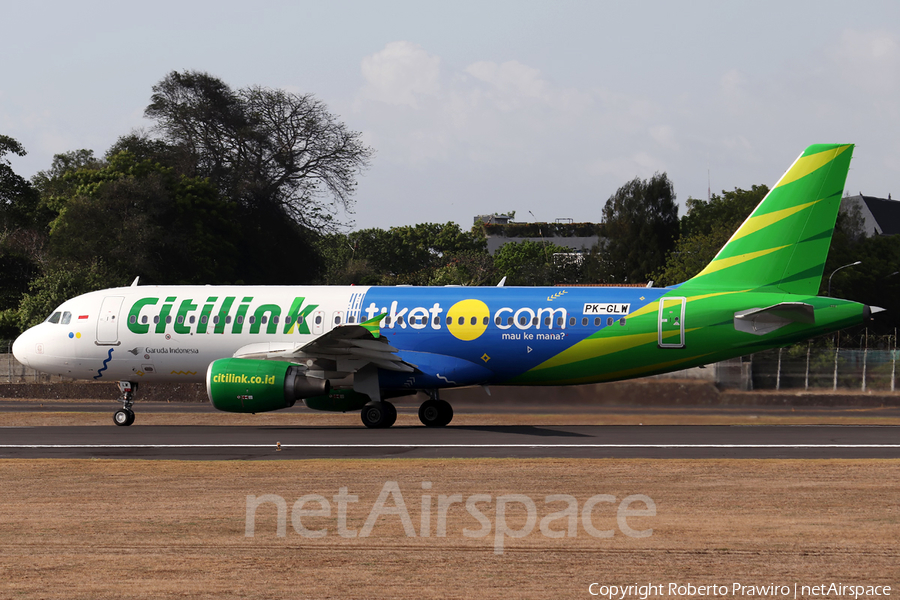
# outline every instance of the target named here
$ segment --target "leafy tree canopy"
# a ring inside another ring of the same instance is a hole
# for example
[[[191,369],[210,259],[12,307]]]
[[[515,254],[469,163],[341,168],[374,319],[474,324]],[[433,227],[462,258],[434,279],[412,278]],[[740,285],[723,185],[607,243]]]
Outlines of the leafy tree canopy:
[[[153,94],[144,116],[156,120],[155,130],[162,134],[163,141],[188,156],[195,171],[191,175],[208,178],[224,197],[253,212],[272,213],[275,208],[301,226],[317,231],[334,229],[341,224],[337,219],[338,210],[351,211],[357,175],[368,166],[374,151],[361,142],[361,134],[350,130],[331,113],[323,103],[310,94],[302,95],[256,86],[234,90],[220,80],[206,73],[195,71],[173,72],[153,87]]]
[[[657,173],[648,180],[634,179],[618,189],[607,201],[603,210],[603,216],[606,236],[605,247],[599,250],[604,254],[602,262],[598,264],[598,277],[608,283],[637,283],[646,281],[648,276],[664,264],[666,255],[674,245],[678,230],[678,209],[673,185],[665,173]]]
[[[571,263],[567,259],[571,253],[571,249],[550,243],[542,243],[525,240],[520,242],[503,244],[496,252],[494,256],[494,267],[498,278],[507,277],[506,285],[521,285],[532,286],[551,285],[561,282],[567,266]]]
[[[59,214],[50,224],[50,245],[53,256],[58,260],[87,265],[97,258],[102,261],[108,274],[117,279],[130,279],[139,274],[147,283],[225,283],[233,280],[237,253],[233,242],[238,236],[232,207],[220,199],[214,187],[205,180],[176,175],[173,170],[148,160],[138,161],[129,152],[119,152],[102,168],[83,167],[69,173],[64,177],[71,186],[64,200],[57,202]]]
[[[736,188],[732,191],[723,191],[721,195],[713,194],[709,201],[691,198],[686,201],[688,212],[680,221],[681,235],[672,251],[667,255],[665,265],[651,275],[651,279],[658,285],[666,286],[684,282],[699,273],[715,256],[741,224],[748,217],[769,191],[766,185],[753,185],[750,191]]]

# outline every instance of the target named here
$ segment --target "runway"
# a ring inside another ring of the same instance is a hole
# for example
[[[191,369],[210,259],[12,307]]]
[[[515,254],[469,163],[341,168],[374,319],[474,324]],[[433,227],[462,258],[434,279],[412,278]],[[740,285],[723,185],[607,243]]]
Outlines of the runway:
[[[128,427],[64,426],[0,428],[0,458],[110,458],[200,460],[266,460],[332,458],[460,458],[483,457],[512,458],[735,458],[742,459],[771,458],[900,458],[900,426],[451,426],[439,429],[420,427],[395,427],[385,430],[372,430],[361,427],[139,426]]]

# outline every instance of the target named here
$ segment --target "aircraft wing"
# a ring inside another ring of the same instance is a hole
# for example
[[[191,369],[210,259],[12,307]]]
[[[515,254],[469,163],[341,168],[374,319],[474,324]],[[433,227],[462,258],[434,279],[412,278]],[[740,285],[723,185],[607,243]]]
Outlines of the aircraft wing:
[[[380,335],[379,324],[384,315],[380,315],[363,323],[341,325],[303,345],[296,344],[288,346],[272,343],[251,344],[240,349],[234,354],[234,358],[242,358],[289,361],[306,366],[311,369],[324,368],[325,370],[352,373],[370,364],[385,370],[409,373],[417,372],[416,365],[406,362],[397,355],[398,349],[390,345],[385,338]]]

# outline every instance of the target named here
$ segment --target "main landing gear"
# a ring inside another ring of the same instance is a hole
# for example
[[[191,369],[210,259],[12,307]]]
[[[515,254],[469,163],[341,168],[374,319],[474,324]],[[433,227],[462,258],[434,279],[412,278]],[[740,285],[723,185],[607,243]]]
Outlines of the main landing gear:
[[[431,391],[429,399],[422,403],[418,411],[419,420],[427,427],[443,427],[450,423],[453,417],[453,410],[451,405],[438,397],[437,391]],[[369,428],[389,428],[397,421],[397,411],[393,404],[387,401],[379,400],[367,403],[361,410],[361,418],[364,425]]]
[[[368,403],[364,406],[361,412],[362,423],[369,428],[386,428],[390,427],[395,423],[397,416],[397,411],[392,403],[385,401],[377,401]]]
[[[118,426],[130,426],[135,421],[135,415],[131,408],[134,401],[134,393],[137,388],[137,383],[125,381],[119,381],[118,384],[120,392],[120,399],[123,404],[123,408],[115,412],[113,416],[114,423]]]
[[[453,417],[453,411],[452,407],[447,401],[439,399],[437,390],[435,390],[430,392],[431,398],[423,403],[418,410],[418,415],[421,422],[428,427],[443,427],[450,423]]]

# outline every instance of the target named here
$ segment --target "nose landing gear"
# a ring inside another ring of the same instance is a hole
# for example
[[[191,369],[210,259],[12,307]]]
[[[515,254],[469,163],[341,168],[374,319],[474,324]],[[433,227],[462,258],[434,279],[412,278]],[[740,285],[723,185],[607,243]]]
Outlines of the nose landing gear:
[[[118,384],[120,392],[120,399],[123,404],[123,408],[115,412],[113,416],[114,423],[118,426],[130,426],[135,421],[135,415],[131,408],[133,404],[134,392],[136,391],[138,384],[127,381],[119,381]]]

